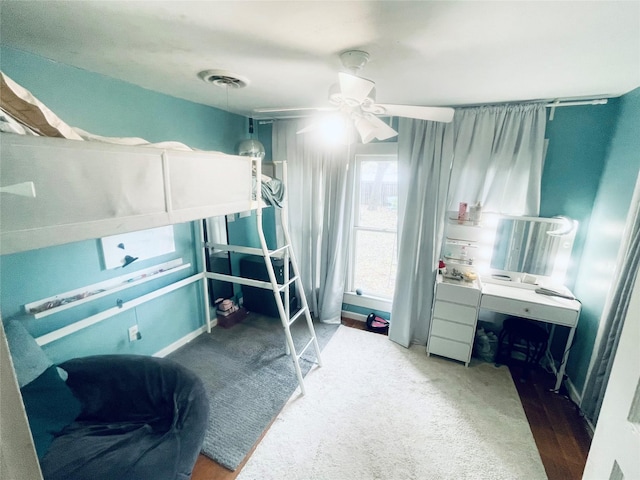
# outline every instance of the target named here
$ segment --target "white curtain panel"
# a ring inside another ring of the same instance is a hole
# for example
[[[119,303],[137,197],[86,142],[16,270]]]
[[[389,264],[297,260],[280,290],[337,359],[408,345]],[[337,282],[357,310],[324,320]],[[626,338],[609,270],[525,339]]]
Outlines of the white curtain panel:
[[[401,118],[399,122],[398,150],[399,182],[399,253],[397,273],[389,334],[391,340],[406,347],[413,343],[426,344],[435,283],[437,264],[443,232],[450,172],[453,158],[453,127],[448,124]]]
[[[457,109],[452,125],[406,119],[399,119],[398,156],[400,168],[399,257],[389,336],[391,340],[407,347],[412,343],[426,344],[429,329],[436,274],[447,210],[457,210],[459,202],[475,203],[480,200],[485,211],[507,214],[537,216],[539,212],[540,190],[543,161],[546,115],[543,104],[527,104]]]
[[[307,134],[295,134],[307,124],[301,120],[283,120],[272,123],[273,158],[277,161],[286,160],[288,168],[288,183],[289,229],[293,248],[298,264],[308,303],[313,314],[325,323],[340,323],[348,260],[348,247],[352,207],[351,173],[348,163],[348,150],[346,146],[326,147],[319,143],[311,132]]]
[[[459,202],[466,202],[470,205],[480,201],[484,211],[504,214],[538,216],[540,204],[540,191],[543,162],[546,115],[544,104],[525,104],[457,109],[454,118],[454,153],[455,159],[451,177],[451,186],[449,198],[449,210],[457,211]]]

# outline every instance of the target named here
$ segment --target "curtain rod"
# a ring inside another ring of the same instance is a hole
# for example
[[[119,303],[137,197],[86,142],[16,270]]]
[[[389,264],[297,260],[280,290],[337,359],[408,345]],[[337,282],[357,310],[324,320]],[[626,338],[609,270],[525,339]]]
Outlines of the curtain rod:
[[[565,102],[555,101],[551,103],[546,104],[545,107],[550,108],[570,106],[589,105],[599,105],[608,103],[608,99],[593,99],[595,100],[575,101],[569,101]]]
[[[607,99],[591,99],[593,100],[575,101],[571,101],[561,102],[558,100],[547,104],[544,106],[551,109],[549,116],[549,121],[553,121],[555,114],[555,108],[558,107],[572,106],[589,105],[601,105],[609,103]]]
[[[556,101],[549,103],[545,104],[545,107],[550,108],[563,107],[570,106],[593,105],[603,105],[608,103],[608,99],[592,99],[594,100],[572,101]],[[273,119],[258,119],[258,124],[268,124],[273,123]],[[302,116],[288,116],[286,117],[278,117],[282,119],[300,118]],[[550,118],[550,120],[553,120],[553,113]]]

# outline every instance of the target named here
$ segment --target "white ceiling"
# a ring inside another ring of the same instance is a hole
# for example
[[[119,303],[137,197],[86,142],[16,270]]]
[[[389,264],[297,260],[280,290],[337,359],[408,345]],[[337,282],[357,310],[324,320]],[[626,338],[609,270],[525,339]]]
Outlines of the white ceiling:
[[[640,86],[640,2],[452,1],[319,1],[234,1],[108,2],[2,1],[0,13],[0,40],[4,44],[54,60],[136,84],[149,89],[251,117],[254,107],[327,107],[327,91],[341,69],[339,53],[354,48],[368,51],[372,58],[360,75],[375,80],[378,102],[416,105],[449,106],[542,99],[618,96]],[[205,69],[223,69],[245,76],[252,82],[244,89],[220,88],[203,82],[196,74]]]

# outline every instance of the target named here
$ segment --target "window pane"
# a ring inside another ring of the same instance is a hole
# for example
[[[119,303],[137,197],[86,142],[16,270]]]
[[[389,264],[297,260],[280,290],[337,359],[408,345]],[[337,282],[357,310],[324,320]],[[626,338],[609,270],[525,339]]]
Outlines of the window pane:
[[[377,232],[357,230],[356,235],[356,253],[354,273],[354,288],[362,290],[363,294],[392,299],[393,295],[397,266],[396,237],[396,233]]]
[[[359,193],[359,217],[356,225],[363,227],[396,230],[397,226],[397,161],[365,161],[361,161]]]

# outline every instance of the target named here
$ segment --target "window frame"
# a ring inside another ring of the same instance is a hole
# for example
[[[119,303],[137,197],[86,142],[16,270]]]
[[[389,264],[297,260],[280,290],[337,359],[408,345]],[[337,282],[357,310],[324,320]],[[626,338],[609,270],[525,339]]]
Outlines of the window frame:
[[[392,300],[391,298],[382,297],[370,295],[358,295],[355,293],[356,287],[354,283],[356,252],[356,235],[358,231],[365,231],[389,233],[395,233],[397,241],[398,229],[393,230],[368,227],[361,227],[357,225],[359,217],[360,181],[361,164],[362,160],[367,160],[366,157],[392,157],[398,161],[397,142],[376,142],[378,143],[358,144],[352,153],[352,165],[354,165],[353,211],[350,229],[349,254],[347,279],[345,291],[345,303],[372,308],[376,305],[387,305],[390,307]]]

